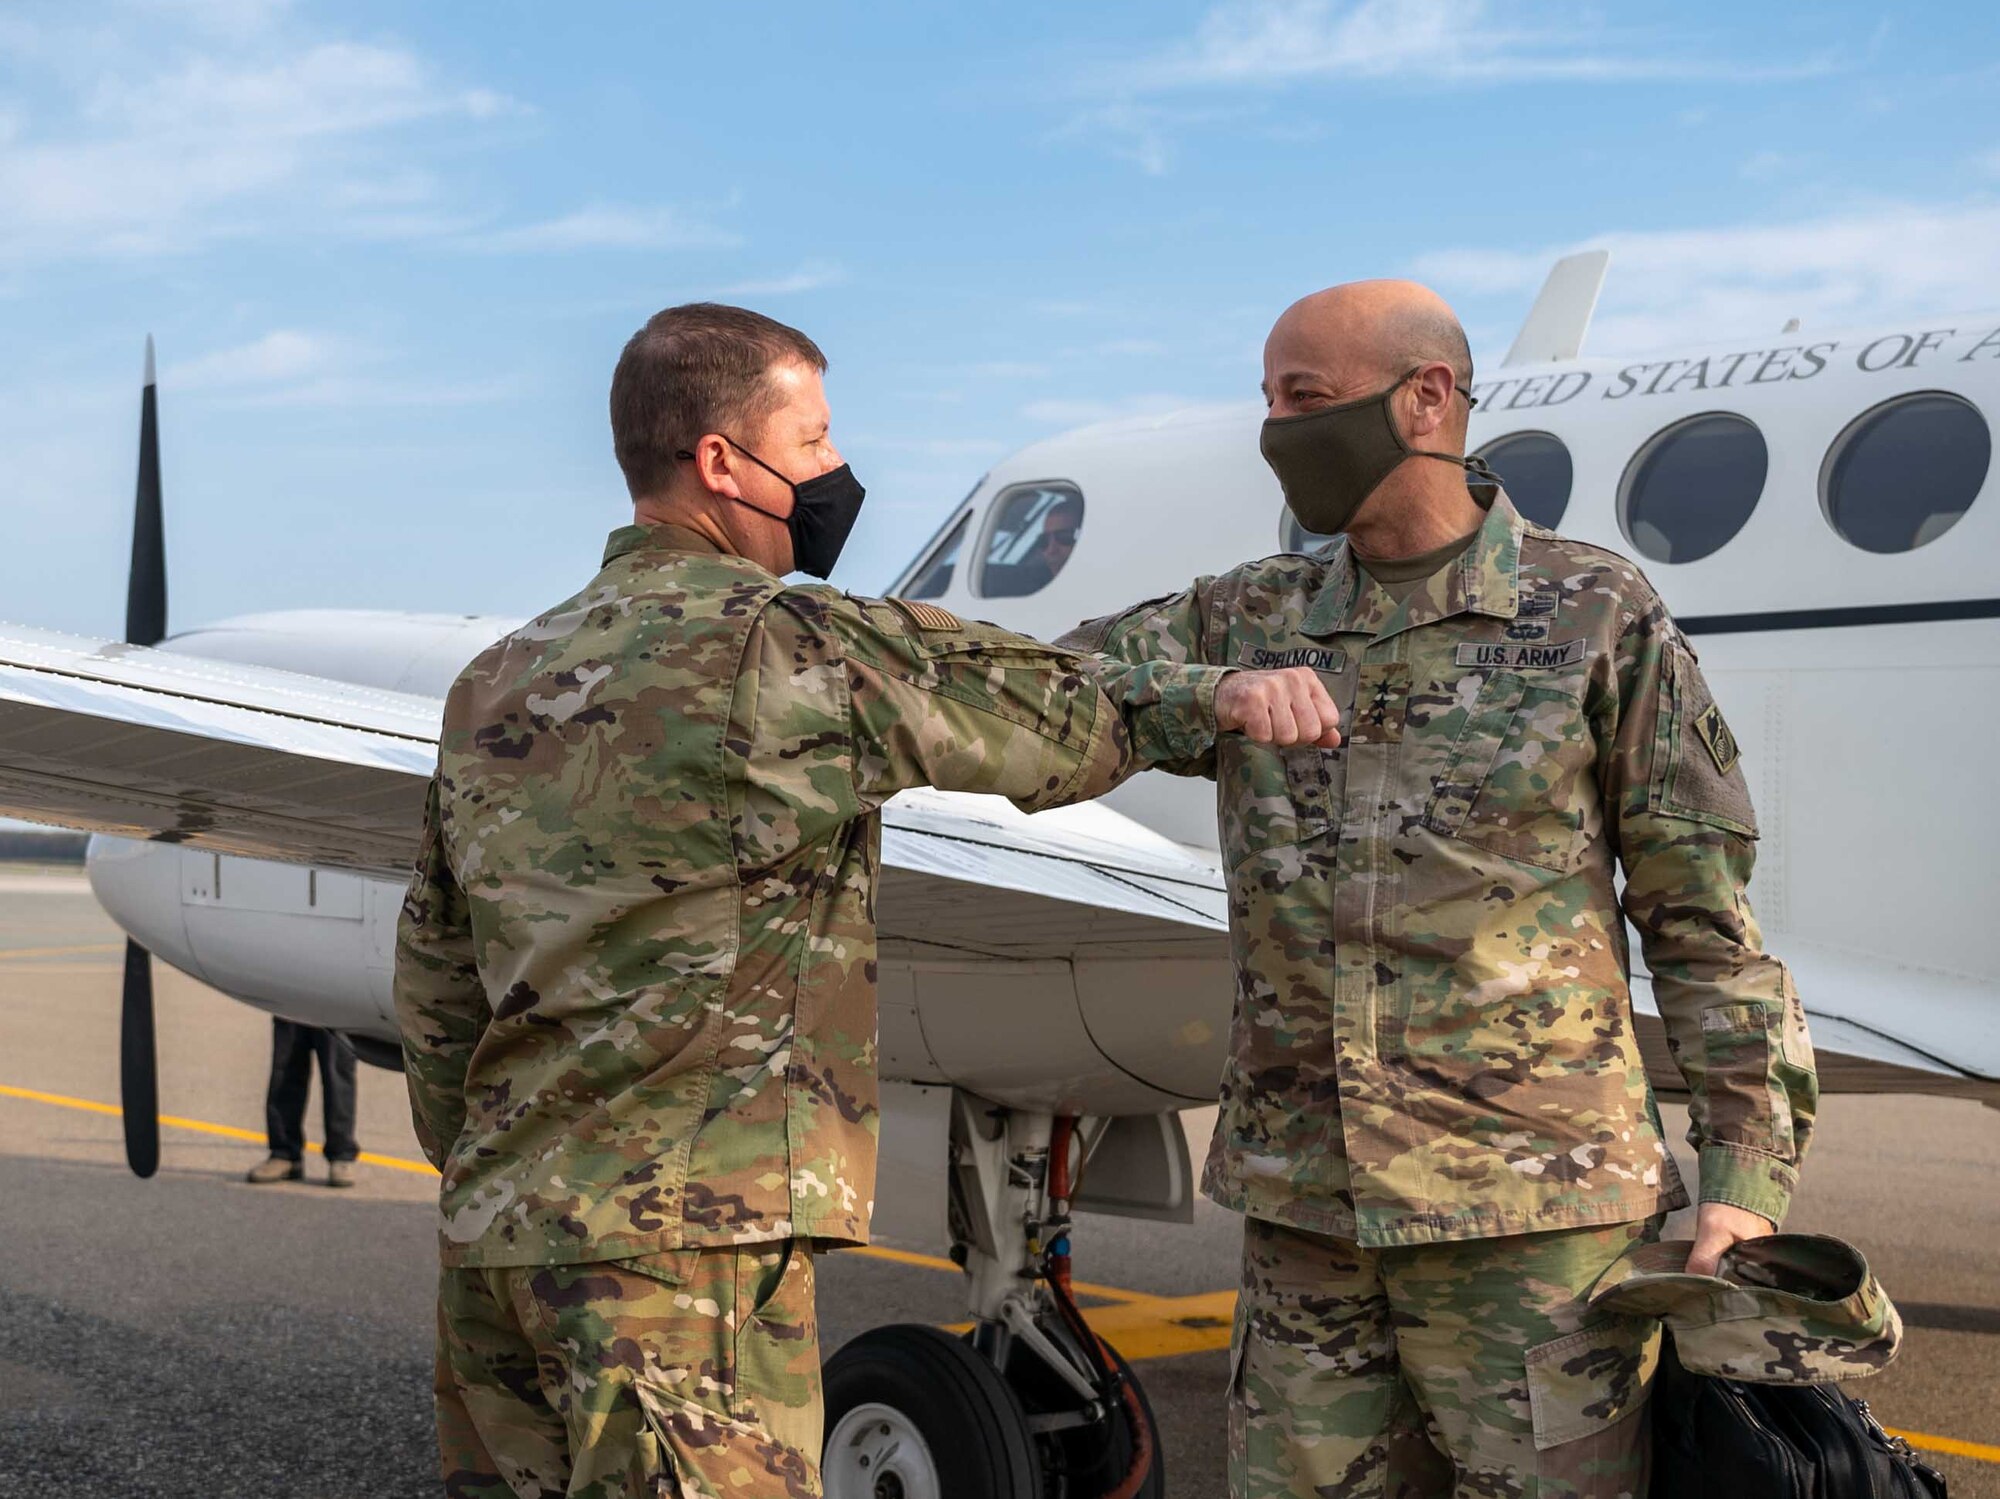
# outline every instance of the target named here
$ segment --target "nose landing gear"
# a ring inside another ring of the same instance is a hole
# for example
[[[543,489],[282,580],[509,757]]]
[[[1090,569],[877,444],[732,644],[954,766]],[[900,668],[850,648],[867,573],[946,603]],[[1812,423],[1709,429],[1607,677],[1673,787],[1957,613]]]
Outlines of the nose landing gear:
[[[827,1363],[824,1474],[828,1499],[1161,1499],[1166,1489],[1155,1423],[1143,1390],[1125,1362],[1092,1332],[1074,1303],[1069,1284],[1069,1207],[1078,1142],[1074,1119],[1002,1109],[958,1092],[952,1100],[949,1212],[953,1258],[967,1270],[973,1329],[961,1340],[927,1326],[893,1325],[875,1329],[843,1346]]]

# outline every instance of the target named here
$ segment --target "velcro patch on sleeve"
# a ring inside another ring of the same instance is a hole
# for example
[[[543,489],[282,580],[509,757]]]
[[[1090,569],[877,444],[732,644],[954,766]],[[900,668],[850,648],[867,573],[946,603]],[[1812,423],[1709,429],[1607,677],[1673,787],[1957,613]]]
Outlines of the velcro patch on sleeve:
[[[1576,664],[1585,658],[1587,641],[1579,638],[1566,642],[1542,644],[1513,642],[1463,643],[1456,648],[1456,664],[1460,666],[1478,666],[1508,669],[1550,669]]]
[[[1702,739],[1721,774],[1727,776],[1740,760],[1740,748],[1723,718],[1719,707],[1712,703],[1695,717],[1694,726],[1698,735]]]
[[[888,598],[883,601],[894,608],[920,630],[928,632],[958,632],[964,630],[964,623],[960,618],[948,611],[925,602],[895,598]]]

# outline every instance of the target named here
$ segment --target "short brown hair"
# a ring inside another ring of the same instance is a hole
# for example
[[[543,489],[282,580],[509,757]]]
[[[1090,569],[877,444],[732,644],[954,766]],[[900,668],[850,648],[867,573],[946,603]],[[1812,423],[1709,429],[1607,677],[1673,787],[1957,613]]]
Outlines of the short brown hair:
[[[616,367],[610,389],[610,416],[616,456],[634,500],[662,492],[670,485],[679,452],[690,450],[705,433],[730,430],[746,433],[758,428],[778,402],[767,377],[774,364],[795,359],[823,373],[828,362],[816,343],[799,331],[748,309],[713,303],[692,303],[660,311],[626,344]]]

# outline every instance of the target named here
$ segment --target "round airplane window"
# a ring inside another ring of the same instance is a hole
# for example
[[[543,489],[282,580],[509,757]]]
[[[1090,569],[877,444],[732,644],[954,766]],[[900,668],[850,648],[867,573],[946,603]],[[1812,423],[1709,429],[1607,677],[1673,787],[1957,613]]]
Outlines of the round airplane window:
[[[1942,536],[1962,517],[1980,491],[1988,473],[1992,444],[1988,425],[1976,407],[1957,395],[1932,390],[1895,397],[1866,411],[1849,424],[1829,448],[1819,476],[1822,510],[1837,533],[1851,544],[1876,554],[1912,551]]]
[[[1553,529],[1561,522],[1571,494],[1574,474],[1572,458],[1565,444],[1553,434],[1537,431],[1508,433],[1477,451],[1495,472],[1515,508],[1532,523]]]
[[[1738,414],[1715,412],[1690,417],[1656,433],[1630,461],[1620,487],[1619,518],[1624,535],[1643,556],[1656,562],[1684,563],[1710,557],[1739,533],[1758,503],[1768,471],[1768,450],[1759,428]]]

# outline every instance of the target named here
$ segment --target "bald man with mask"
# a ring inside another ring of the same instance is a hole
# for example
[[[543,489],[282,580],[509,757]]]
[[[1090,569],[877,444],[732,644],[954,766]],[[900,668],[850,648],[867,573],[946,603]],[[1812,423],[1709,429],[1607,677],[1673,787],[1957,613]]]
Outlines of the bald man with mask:
[[[1236,1013],[1204,1188],[1247,1220],[1229,1394],[1233,1496],[1643,1496],[1647,1394],[1660,1336],[1652,1323],[1590,1315],[1586,1295],[1604,1270],[1690,1200],[1667,1150],[1637,1043],[1625,922],[1638,931],[1661,1018],[1690,1092],[1701,1204],[1690,1268],[1709,1273],[1731,1243],[1769,1233],[1784,1215],[1811,1128],[1817,1086],[1802,1011],[1785,966],[1764,952],[1746,897],[1757,831],[1736,745],[1683,636],[1636,565],[1525,522],[1466,444],[1472,361],[1456,317],[1425,287],[1391,281],[1342,285],[1303,299],[1280,316],[1265,345],[1263,450],[1298,521],[1334,541],[1313,555],[1275,555],[1081,628],[1064,642],[1099,653],[1110,696],[1143,689],[1145,665],[1311,665],[1331,689],[1346,742],[1323,749],[1303,725],[1272,724],[1271,744],[1226,743],[1160,769],[1215,778],[1237,974]]]

